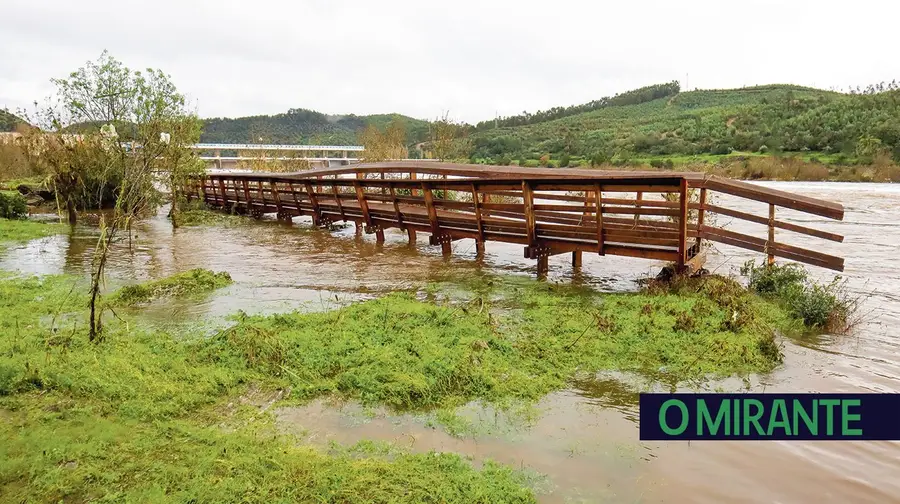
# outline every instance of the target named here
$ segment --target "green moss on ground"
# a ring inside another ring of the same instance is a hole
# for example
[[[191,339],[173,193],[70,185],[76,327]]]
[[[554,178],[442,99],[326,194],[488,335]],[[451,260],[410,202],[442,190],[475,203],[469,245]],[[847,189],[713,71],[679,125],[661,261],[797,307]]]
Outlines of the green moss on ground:
[[[161,279],[123,287],[106,299],[107,303],[113,305],[133,305],[145,303],[164,297],[177,298],[204,294],[229,285],[233,282],[228,272],[213,272],[209,270],[198,268]]]

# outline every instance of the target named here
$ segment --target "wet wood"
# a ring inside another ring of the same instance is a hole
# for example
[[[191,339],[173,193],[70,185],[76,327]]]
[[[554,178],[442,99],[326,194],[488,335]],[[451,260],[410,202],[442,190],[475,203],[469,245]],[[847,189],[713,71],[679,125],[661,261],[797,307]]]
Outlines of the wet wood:
[[[688,219],[689,215],[688,200],[689,196],[687,180],[682,180],[680,192],[680,208],[679,225],[678,260],[677,262],[680,267],[684,267],[689,258],[687,246],[688,232]]]
[[[767,248],[770,248],[775,242],[775,204],[769,204],[768,234]],[[770,252],[767,257],[767,263],[771,265],[775,263],[775,256]]]
[[[767,258],[780,257],[834,269],[843,269],[841,258],[775,241],[775,227],[834,241],[842,241],[842,236],[774,219],[774,208],[780,205],[818,215],[843,216],[843,209],[840,205],[717,178],[688,173],[630,172],[566,169],[527,169],[434,163],[392,162],[305,171],[292,174],[246,173],[215,174],[189,182],[209,204],[223,209],[238,203],[255,216],[272,212],[286,219],[299,215],[311,215],[317,224],[339,221],[360,223],[382,243],[386,228],[404,229],[413,243],[417,232],[431,232],[430,242],[449,254],[452,240],[475,239],[477,255],[482,255],[488,240],[526,245],[526,257],[537,260],[542,275],[548,271],[547,256],[570,252],[573,266],[581,265],[583,251],[675,262],[684,267],[698,264],[701,240],[707,239],[764,253]],[[768,218],[707,203],[710,190],[752,200],[765,200],[771,209]],[[708,211],[768,226],[767,237],[755,237],[709,226]],[[692,189],[700,189],[700,203],[689,203],[688,198]],[[697,210],[697,223],[689,222],[689,210]],[[603,197],[605,191],[616,197]],[[251,193],[249,183],[257,185]],[[634,200],[625,193],[635,193]]]
[[[769,222],[768,218],[749,213],[709,204],[704,205],[696,204],[691,204],[691,208],[700,210],[701,214],[704,210],[714,213],[768,226]],[[843,242],[844,237],[841,235],[787,222],[775,220],[774,225],[776,228],[783,229],[836,242]],[[706,190],[704,188],[701,192]]]

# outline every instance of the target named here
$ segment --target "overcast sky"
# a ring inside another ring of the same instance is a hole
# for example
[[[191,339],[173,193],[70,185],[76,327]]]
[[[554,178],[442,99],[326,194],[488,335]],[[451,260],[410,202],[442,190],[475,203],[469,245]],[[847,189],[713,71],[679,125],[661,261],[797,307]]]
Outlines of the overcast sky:
[[[420,118],[433,118],[447,110],[453,118],[470,122],[555,106],[582,103],[636,87],[676,79],[690,88],[720,88],[772,83],[792,83],[827,88],[853,86],[900,78],[896,31],[900,3],[890,0],[821,1],[657,0],[605,1],[457,0],[438,2],[423,0],[293,0],[289,1],[167,0],[138,1],[64,0],[0,0],[3,42],[0,46],[0,105],[15,110],[52,93],[50,77],[62,77],[107,50],[131,68],[155,67],[166,71],[204,117],[274,114],[292,108],[307,108],[333,114],[397,112]]]

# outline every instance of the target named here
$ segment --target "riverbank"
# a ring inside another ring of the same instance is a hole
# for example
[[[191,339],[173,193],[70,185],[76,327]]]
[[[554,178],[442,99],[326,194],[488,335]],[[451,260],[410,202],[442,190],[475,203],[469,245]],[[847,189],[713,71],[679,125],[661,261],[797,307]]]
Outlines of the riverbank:
[[[5,493],[21,500],[95,499],[232,501],[236,500],[357,501],[362,496],[373,502],[532,502],[541,477],[484,460],[476,466],[457,454],[413,453],[395,445],[369,441],[324,447],[304,442],[302,436],[288,435],[273,416],[271,406],[306,403],[319,398],[355,399],[371,407],[386,406],[397,411],[435,412],[435,425],[457,435],[461,431],[455,408],[479,400],[498,407],[532,403],[577,381],[590,382],[598,371],[630,371],[676,386],[684,381],[770,371],[782,360],[776,331],[790,334],[802,331],[799,321],[776,303],[758,297],[730,280],[714,277],[694,279],[673,289],[657,287],[637,293],[600,293],[590,288],[542,283],[525,278],[485,274],[435,282],[331,309],[251,315],[239,313],[205,332],[188,323],[162,330],[146,321],[145,314],[160,297],[199,296],[229,284],[222,275],[194,272],[123,289],[108,300],[140,300],[138,305],[108,318],[105,342],[89,344],[84,326],[84,282],[78,275],[8,276],[0,279],[2,331],[16,336],[0,341],[0,414],[5,442],[0,449],[0,479]],[[68,229],[18,221],[1,221],[20,241]]]

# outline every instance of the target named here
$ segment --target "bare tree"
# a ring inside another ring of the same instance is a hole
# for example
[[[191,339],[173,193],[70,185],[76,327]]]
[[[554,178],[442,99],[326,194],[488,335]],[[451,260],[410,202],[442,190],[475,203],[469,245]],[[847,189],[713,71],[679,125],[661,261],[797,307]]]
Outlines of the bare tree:
[[[365,147],[365,159],[368,163],[395,159],[402,159],[407,157],[406,138],[406,129],[404,123],[397,119],[392,119],[387,125],[383,131],[373,124],[368,125],[359,135],[359,142]]]
[[[429,125],[431,149],[435,158],[441,160],[453,159],[461,152],[465,150],[465,129],[463,125],[454,120],[449,117],[449,112],[445,112],[443,116],[438,118]]]

